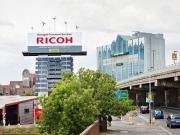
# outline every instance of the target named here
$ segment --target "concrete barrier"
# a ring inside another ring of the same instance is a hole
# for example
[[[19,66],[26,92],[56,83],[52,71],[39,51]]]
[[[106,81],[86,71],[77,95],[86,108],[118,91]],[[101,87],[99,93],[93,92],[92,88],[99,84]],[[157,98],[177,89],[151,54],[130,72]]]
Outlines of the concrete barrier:
[[[99,133],[99,121],[98,120],[96,121],[84,130],[80,135],[98,135]]]

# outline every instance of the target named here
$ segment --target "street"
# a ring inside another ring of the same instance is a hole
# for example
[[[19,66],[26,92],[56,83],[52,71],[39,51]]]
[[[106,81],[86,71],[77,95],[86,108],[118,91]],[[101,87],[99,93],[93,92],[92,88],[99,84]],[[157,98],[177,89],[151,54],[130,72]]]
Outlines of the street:
[[[100,135],[128,135],[126,134],[134,135],[179,135],[180,129],[180,127],[174,128],[170,129],[172,128],[167,127],[166,123],[166,119],[169,113],[178,113],[178,111],[167,110],[163,109],[164,115],[165,116],[164,119],[156,119],[156,123],[155,124],[151,124],[149,123],[149,119],[150,113],[144,114],[139,113],[139,110],[133,111],[122,117],[122,120],[116,117],[113,117],[112,126],[110,127],[108,127],[108,131],[104,133],[100,133]],[[138,115],[134,117],[133,116],[132,123],[129,123],[129,117],[133,115],[133,114],[135,111]]]

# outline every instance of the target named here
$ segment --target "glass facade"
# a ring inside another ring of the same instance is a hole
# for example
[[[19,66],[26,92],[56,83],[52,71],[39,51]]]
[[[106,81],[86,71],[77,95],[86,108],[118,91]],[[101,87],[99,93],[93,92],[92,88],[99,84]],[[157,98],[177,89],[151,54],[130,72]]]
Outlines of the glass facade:
[[[113,41],[110,45],[100,46],[102,47],[97,47],[97,63],[98,69],[110,74],[111,76],[115,78],[117,82],[143,73],[147,71],[153,66],[153,69],[157,69],[157,67],[161,67],[165,66],[165,43],[162,34],[158,34],[144,33],[139,32],[131,36],[122,36],[118,35],[115,41]],[[161,63],[156,56],[161,57]],[[156,53],[154,52],[163,52],[161,53]]]
[[[47,57],[37,57],[36,60],[36,69],[35,74],[36,72],[36,77],[35,90],[38,92],[51,92],[54,85],[56,83],[60,80],[62,79],[62,77],[61,75],[63,71],[73,71],[73,57],[69,56],[70,57],[65,56],[59,57],[49,57],[45,56]]]

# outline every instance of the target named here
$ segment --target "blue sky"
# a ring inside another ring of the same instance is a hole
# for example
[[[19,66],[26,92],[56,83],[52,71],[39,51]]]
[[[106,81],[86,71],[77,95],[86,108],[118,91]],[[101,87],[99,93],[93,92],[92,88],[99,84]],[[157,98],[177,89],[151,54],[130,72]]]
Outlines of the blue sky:
[[[150,33],[160,33],[164,34],[166,49],[166,65],[174,64],[171,58],[171,54],[174,50],[180,52],[179,46],[180,42],[179,34],[180,36],[180,6],[180,0],[105,0],[0,0],[0,84],[9,84],[9,81],[14,80],[22,80],[22,71],[26,68],[35,73],[35,57],[24,57],[21,52],[27,50],[27,34],[32,31],[31,27],[34,27],[34,32],[43,32],[42,21],[46,22],[44,29],[45,32],[50,32],[54,30],[53,17],[56,17],[56,31],[60,32],[64,32],[66,29],[64,22],[67,21],[67,31],[71,32],[75,31],[75,25],[79,25],[79,32],[82,32],[83,47],[87,49],[87,56],[78,57],[74,57],[74,66],[75,72],[81,67],[89,68],[95,70],[96,70],[96,47],[109,44],[116,39],[117,34],[128,35],[132,35],[134,31],[140,31]],[[179,62],[178,58],[177,62]]]

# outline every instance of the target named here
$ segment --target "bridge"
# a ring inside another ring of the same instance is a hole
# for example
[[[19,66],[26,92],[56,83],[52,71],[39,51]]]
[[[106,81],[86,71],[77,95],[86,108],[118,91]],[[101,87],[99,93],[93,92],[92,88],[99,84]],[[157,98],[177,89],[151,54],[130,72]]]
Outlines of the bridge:
[[[127,89],[129,93],[129,98],[135,101],[134,103],[137,105],[143,105],[147,103],[147,96],[149,93],[150,90],[152,92],[151,96],[153,101],[153,106],[159,107],[158,106],[174,107],[179,108],[180,106],[180,63],[175,63],[177,64],[169,65],[162,69],[159,69],[152,71],[152,69],[147,72],[146,73],[131,77],[131,78],[118,82],[117,83],[117,87],[120,89]]]

